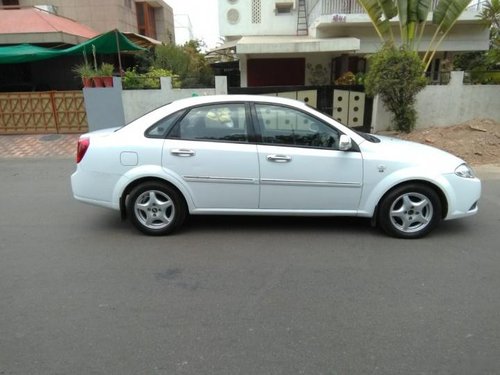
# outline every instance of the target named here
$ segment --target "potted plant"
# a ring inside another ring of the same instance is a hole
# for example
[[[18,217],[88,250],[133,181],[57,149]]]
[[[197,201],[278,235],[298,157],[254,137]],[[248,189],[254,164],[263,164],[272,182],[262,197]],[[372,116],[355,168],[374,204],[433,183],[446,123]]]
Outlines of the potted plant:
[[[80,64],[73,67],[73,72],[80,77],[81,77],[83,86],[84,88],[92,87],[92,79],[95,75],[95,72],[89,64],[85,63],[81,64]]]
[[[356,84],[356,76],[351,72],[349,71],[343,74],[336,80],[335,79],[335,84],[338,85],[344,86],[348,86]]]
[[[99,88],[105,87],[104,86],[104,85],[102,77],[99,73],[98,70],[92,78],[94,86],[94,87]]]
[[[102,78],[104,86],[107,87],[112,87],[113,85],[113,81],[112,74],[113,76],[114,67],[112,64],[106,63],[102,63],[99,72]]]

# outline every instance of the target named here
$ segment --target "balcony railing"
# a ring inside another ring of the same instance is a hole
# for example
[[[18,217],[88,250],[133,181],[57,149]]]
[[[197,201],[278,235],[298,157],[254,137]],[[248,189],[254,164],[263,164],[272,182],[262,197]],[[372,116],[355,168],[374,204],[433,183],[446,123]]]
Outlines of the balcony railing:
[[[365,13],[363,9],[356,0],[322,0],[322,15],[337,14],[356,14]]]
[[[365,13],[364,9],[360,6],[357,0],[308,0],[308,9],[312,12],[319,13],[320,15],[343,14],[361,14]],[[468,8],[474,10],[479,10],[481,6],[481,0],[471,0],[471,3]],[[432,0],[432,9],[436,9],[435,8],[439,0]]]

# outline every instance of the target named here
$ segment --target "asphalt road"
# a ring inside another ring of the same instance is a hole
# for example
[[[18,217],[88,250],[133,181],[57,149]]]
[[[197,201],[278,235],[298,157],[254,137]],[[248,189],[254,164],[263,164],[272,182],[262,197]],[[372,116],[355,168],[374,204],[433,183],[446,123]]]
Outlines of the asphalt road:
[[[387,238],[365,220],[330,218],[271,218],[193,217],[183,231],[171,237],[154,238],[141,235],[128,224],[121,222],[118,213],[78,203],[71,198],[69,178],[74,166],[71,160],[0,160],[0,374],[406,374],[500,374],[500,179],[486,179],[479,216],[443,223],[429,238],[410,241]]]

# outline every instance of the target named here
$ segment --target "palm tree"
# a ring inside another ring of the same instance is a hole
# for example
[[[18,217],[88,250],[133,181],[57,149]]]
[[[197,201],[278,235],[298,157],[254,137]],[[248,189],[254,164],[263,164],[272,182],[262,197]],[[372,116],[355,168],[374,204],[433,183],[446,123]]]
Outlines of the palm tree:
[[[500,37],[499,33],[500,27],[500,0],[490,0],[485,2],[479,15],[479,16],[485,23],[490,29],[490,50],[498,50],[500,47]],[[498,55],[498,52],[494,53],[492,54]]]
[[[483,3],[482,9],[479,16],[489,27],[496,29],[500,29],[500,0],[490,0]]]
[[[432,4],[432,0],[357,0],[369,16],[376,31],[382,41],[395,44],[395,41],[390,24],[390,20],[399,15],[400,34],[402,45],[413,50],[418,50],[419,45],[427,22],[429,12]],[[459,17],[470,3],[470,0],[440,0],[437,4],[433,12],[432,23],[436,26],[436,30],[432,38],[428,48],[422,60],[425,65],[426,71],[435,54],[437,49],[441,43],[455,24]],[[500,0],[490,0],[498,3]]]

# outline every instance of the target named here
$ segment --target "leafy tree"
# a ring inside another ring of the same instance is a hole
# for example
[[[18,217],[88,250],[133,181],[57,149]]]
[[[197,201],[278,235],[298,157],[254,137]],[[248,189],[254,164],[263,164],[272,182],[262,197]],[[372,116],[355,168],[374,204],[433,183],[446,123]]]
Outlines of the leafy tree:
[[[186,43],[182,46],[177,46],[173,44],[169,44],[156,47],[153,65],[157,68],[166,69],[173,72],[174,75],[178,76],[182,87],[201,87],[212,86],[214,81],[214,76],[210,67],[205,59],[205,55],[201,51],[204,44],[200,41],[193,40]]]
[[[432,4],[432,0],[357,0],[369,16],[374,27],[379,37],[385,45],[378,53],[373,56],[365,82],[368,93],[372,95],[379,94],[386,108],[394,114],[393,122],[398,130],[409,132],[414,128],[416,121],[416,112],[414,108],[417,93],[425,87],[426,81],[424,75],[434,57],[437,49],[468,5],[471,0],[440,0],[433,11],[432,20],[435,31],[424,56],[420,58],[417,52],[425,29]],[[390,22],[398,15],[401,46],[397,48],[396,40]]]
[[[491,0],[483,3],[483,7],[479,16],[490,30],[490,49],[486,51],[469,52],[456,55],[453,61],[454,68],[472,72],[471,78],[473,83],[488,83],[491,79],[491,75],[483,74],[488,71],[500,69],[500,37],[499,33],[500,27],[500,0]]]
[[[155,51],[153,47],[151,47],[144,51],[140,52],[134,54],[134,70],[138,73],[144,73],[148,72],[148,71],[153,64],[154,59]]]
[[[174,44],[168,44],[164,45],[158,46],[155,49],[155,55],[153,61],[153,66],[165,69],[170,70],[181,77],[186,76],[189,69],[189,57],[182,48]]]
[[[500,0],[491,0],[484,2],[483,7],[479,15],[480,18],[490,27],[497,33],[500,28]]]
[[[489,0],[484,3],[482,10],[479,16],[483,21],[490,29],[490,51],[494,51],[492,57],[497,59],[497,63],[499,62],[498,57],[498,51],[500,48],[500,0]]]
[[[388,42],[379,52],[370,57],[370,69],[367,74],[365,80],[365,88],[368,95],[380,95],[385,107],[393,113],[393,123],[398,130],[406,132],[410,132],[414,128],[416,121],[416,112],[414,108],[417,93],[423,89],[426,85],[426,79],[424,76],[424,68],[421,60],[416,52],[403,47],[398,48]]]
[[[458,70],[467,71],[473,70],[474,68],[481,67],[481,70],[486,70],[484,66],[485,60],[485,53],[482,51],[476,51],[463,53],[458,54],[453,57],[453,68]]]

